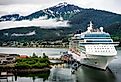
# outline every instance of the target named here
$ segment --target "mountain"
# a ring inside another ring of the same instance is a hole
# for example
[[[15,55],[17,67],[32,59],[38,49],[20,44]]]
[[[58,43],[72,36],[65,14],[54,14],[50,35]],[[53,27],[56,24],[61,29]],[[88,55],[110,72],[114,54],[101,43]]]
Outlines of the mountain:
[[[111,35],[111,36],[120,38],[118,39],[119,41],[121,37],[120,32],[121,34],[121,27],[120,29],[121,21],[121,15],[119,14],[114,13],[106,11],[93,9],[80,8],[80,7],[70,4],[68,4],[64,2],[52,7],[47,8],[43,10],[38,11],[26,16],[20,16],[19,14],[15,14],[2,16],[0,18],[0,22],[11,21],[17,21],[26,20],[33,21],[34,19],[38,19],[41,17],[47,17],[46,20],[55,18],[63,21],[64,20],[68,20],[70,25],[69,27],[64,27],[64,25],[62,29],[62,27],[48,29],[40,28],[43,26],[35,26],[23,27],[8,29],[0,30],[0,41],[19,41],[23,40],[28,41],[35,40],[39,40],[43,41],[48,40],[61,40],[61,39],[70,37],[70,34],[72,34],[76,31],[80,29],[83,31],[85,31],[87,26],[88,23],[89,25],[89,21],[92,21],[94,23],[94,27],[97,28],[98,28],[101,26],[103,26],[106,31],[112,34]],[[52,27],[51,25],[50,27]],[[34,34],[31,34],[32,33]],[[31,35],[28,35],[29,34]]]
[[[5,15],[0,17],[0,22],[5,21],[15,21],[22,18],[23,17],[18,14],[13,14],[11,15]]]
[[[74,15],[78,13],[82,10],[83,10],[83,9],[77,6],[71,5],[73,4],[68,4],[65,2],[63,3],[59,3],[58,5],[42,10],[38,11],[26,16],[21,16],[18,14],[5,15],[0,17],[0,22],[5,21],[14,21],[12,20],[16,21],[27,20],[31,20],[36,19],[40,17],[47,16],[48,20],[50,18],[60,18],[61,17],[65,19],[68,19]]]

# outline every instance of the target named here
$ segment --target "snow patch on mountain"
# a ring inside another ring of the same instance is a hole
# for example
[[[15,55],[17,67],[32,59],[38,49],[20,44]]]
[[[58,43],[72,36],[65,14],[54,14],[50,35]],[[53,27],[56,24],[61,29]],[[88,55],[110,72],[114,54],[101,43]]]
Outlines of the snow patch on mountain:
[[[62,6],[66,6],[69,5],[65,2],[61,3],[60,3],[57,5],[55,6],[58,7]]]
[[[39,16],[38,20],[47,20],[47,15],[44,16],[40,17]]]
[[[3,33],[4,36],[8,36],[10,34],[8,33]]]

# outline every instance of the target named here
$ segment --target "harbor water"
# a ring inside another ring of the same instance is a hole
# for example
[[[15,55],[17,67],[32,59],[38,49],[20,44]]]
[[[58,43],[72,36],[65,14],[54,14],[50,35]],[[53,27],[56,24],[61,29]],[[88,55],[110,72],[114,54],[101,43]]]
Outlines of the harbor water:
[[[121,49],[116,50],[118,51],[117,57],[109,64],[107,69],[106,70],[106,71],[101,70],[88,67],[84,66],[80,66],[75,72],[73,75],[71,72],[72,69],[69,66],[65,64],[65,65],[62,66],[64,67],[59,66],[55,67],[52,68],[49,73],[43,74],[39,73],[35,74],[29,74],[27,75],[23,74],[16,76],[12,76],[8,77],[7,81],[6,79],[0,79],[0,82],[121,82],[121,77],[120,79],[121,75]],[[67,49],[61,48],[63,49],[59,48],[0,48],[0,53],[14,54],[27,55],[31,56],[34,53],[39,56],[42,56],[42,53],[44,53],[49,56],[57,57],[61,56],[60,55],[63,51],[67,51]]]

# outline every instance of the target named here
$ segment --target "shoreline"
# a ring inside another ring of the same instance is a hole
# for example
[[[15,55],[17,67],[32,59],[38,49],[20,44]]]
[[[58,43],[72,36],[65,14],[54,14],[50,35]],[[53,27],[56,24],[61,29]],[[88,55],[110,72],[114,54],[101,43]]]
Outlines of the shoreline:
[[[67,49],[69,47],[4,47],[0,46],[0,48],[60,48]]]
[[[9,67],[2,67],[4,68],[0,68],[1,73],[2,71],[5,72],[19,73],[34,73],[41,72],[42,73],[49,72],[51,68],[50,67],[38,68],[27,68],[23,69],[25,68],[21,68]]]
[[[5,47],[1,46],[0,47],[1,48],[61,48],[66,49],[70,47],[15,47],[3,46]],[[116,49],[121,49],[121,46],[117,46],[119,47],[116,47]]]

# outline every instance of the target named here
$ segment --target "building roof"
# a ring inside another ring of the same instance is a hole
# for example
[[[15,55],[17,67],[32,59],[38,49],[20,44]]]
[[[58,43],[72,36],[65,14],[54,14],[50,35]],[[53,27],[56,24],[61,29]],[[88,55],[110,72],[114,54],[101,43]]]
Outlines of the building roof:
[[[20,55],[20,58],[28,58],[28,56],[26,55]]]

